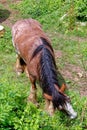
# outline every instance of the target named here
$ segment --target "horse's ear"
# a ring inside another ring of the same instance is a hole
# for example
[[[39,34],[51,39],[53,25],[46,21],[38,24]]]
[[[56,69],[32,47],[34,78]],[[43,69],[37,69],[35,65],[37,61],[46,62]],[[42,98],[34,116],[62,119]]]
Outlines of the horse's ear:
[[[60,89],[61,92],[64,92],[67,87],[66,88],[66,84],[62,84],[61,88]]]

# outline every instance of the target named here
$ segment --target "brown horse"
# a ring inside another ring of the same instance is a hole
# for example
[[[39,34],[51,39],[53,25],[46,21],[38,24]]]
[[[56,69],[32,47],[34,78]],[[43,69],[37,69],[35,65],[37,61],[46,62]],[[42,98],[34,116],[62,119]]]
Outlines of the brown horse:
[[[27,74],[31,82],[32,86],[31,85],[30,95],[28,99],[34,103],[38,103],[36,101],[36,81],[38,80],[42,89],[44,98],[45,98],[46,104],[46,108],[49,112],[50,115],[52,115],[57,108],[64,109],[70,116],[70,118],[74,118],[78,115],[74,111],[68,100],[67,96],[64,93],[64,91],[66,87],[65,82],[62,82],[62,85],[60,85],[57,73],[57,69],[55,59],[54,52],[49,39],[43,31],[39,22],[33,19],[26,19],[24,20],[23,20],[16,22],[12,28],[12,38],[13,44],[16,50],[18,57],[17,55],[16,67],[16,71],[18,75],[23,72],[26,71]],[[60,76],[60,73],[59,74]]]

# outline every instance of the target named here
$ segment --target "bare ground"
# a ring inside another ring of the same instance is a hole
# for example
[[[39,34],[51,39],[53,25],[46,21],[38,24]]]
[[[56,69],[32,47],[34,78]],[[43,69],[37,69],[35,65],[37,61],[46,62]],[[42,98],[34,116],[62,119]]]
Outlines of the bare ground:
[[[78,86],[77,91],[79,91],[80,95],[83,96],[87,96],[87,72],[85,72],[84,68],[83,68],[79,66],[74,65],[66,63],[65,62],[65,66],[64,67],[62,71],[61,69],[61,72],[65,78],[65,79],[69,79],[69,80],[73,81],[74,87],[75,85]],[[0,18],[0,23],[3,25],[5,25],[11,28],[14,22],[22,18],[18,17],[21,15],[18,16],[19,12],[10,8],[9,7],[9,2],[6,1],[8,0],[0,0],[0,3],[3,4],[5,9],[1,11],[0,12],[4,13],[3,14],[3,16],[4,17]],[[54,35],[56,35],[60,38],[65,37],[65,39],[69,39],[77,41],[79,40],[80,42],[87,41],[87,38],[83,38],[72,36],[74,37],[67,37],[62,34],[59,33],[58,35],[58,33]],[[62,56],[62,51],[60,50],[56,51],[58,50],[55,50],[55,55],[56,59],[59,58],[63,57]],[[21,1],[22,0],[13,0],[11,1],[17,3]],[[54,34],[50,34],[52,33],[48,34],[53,36]],[[5,17],[6,16],[8,17]]]

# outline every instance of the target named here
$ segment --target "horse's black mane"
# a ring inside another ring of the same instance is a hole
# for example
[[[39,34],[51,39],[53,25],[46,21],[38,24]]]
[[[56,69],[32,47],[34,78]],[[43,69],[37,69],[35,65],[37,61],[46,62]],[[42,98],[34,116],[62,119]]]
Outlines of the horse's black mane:
[[[47,48],[44,47],[43,50],[43,52],[41,56],[40,63],[41,64],[40,73],[41,74],[40,78],[42,82],[41,81],[43,89],[44,92],[50,94],[48,95],[52,95],[52,92],[49,92],[53,90],[49,87],[54,86],[54,84],[58,84],[57,77],[56,67],[55,66],[54,59],[50,52]]]
[[[41,41],[42,40],[44,45],[48,46],[51,50],[53,53],[53,49],[51,45],[49,44],[45,38],[41,37]]]
[[[54,84],[55,85],[59,86],[57,76],[56,65],[55,60],[51,52],[52,51],[53,53],[53,50],[50,44],[43,38],[41,38],[43,44],[37,47],[35,51],[33,53],[32,58],[33,58],[40,52],[41,52],[40,63],[39,75],[40,75],[39,77],[41,86],[43,91],[43,93],[45,93],[51,96],[52,96],[52,100],[53,100],[54,107],[58,107],[60,105],[64,105],[66,100],[66,98],[62,93],[58,92],[59,91],[55,88]],[[48,46],[49,48],[49,49],[47,48]]]
[[[43,44],[37,47],[35,51],[34,51],[32,56],[31,59],[32,59],[42,50],[44,46],[48,46],[51,50],[53,53],[53,49],[51,45],[47,42],[45,38],[40,37],[40,38],[43,42]]]

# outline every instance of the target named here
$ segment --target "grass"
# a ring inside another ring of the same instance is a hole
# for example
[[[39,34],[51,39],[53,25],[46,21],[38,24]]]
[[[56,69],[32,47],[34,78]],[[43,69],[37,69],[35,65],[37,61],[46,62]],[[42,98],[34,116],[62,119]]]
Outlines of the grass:
[[[23,74],[19,77],[16,75],[15,70],[15,62],[16,60],[15,51],[12,45],[11,36],[11,31],[9,27],[5,26],[5,32],[4,36],[0,38],[0,130],[53,130],[59,130],[86,130],[87,128],[87,98],[86,96],[82,97],[80,96],[79,91],[80,88],[78,84],[76,84],[67,77],[67,85],[71,86],[68,91],[65,92],[70,96],[71,100],[71,102],[75,110],[78,114],[78,117],[74,120],[70,120],[68,116],[64,113],[57,110],[53,117],[50,117],[44,109],[44,105],[45,103],[43,98],[42,97],[42,93],[38,86],[38,96],[39,108],[37,108],[31,103],[27,103],[27,98],[29,94],[30,84],[30,83],[25,74]],[[69,64],[77,66],[83,68],[82,62],[83,62],[85,67],[84,66],[85,72],[87,69],[87,65],[86,67],[87,59],[87,41],[83,40],[80,41],[73,38],[78,37],[80,40],[81,38],[85,39],[87,33],[85,27],[80,27],[81,32],[74,30],[71,31],[66,28],[65,23],[59,23],[59,18],[61,17],[60,13],[59,16],[57,10],[55,10],[48,14],[44,14],[36,19],[38,19],[42,24],[44,29],[47,33],[51,39],[52,41],[53,48],[57,50],[61,50],[63,56],[56,60],[59,70],[63,70],[65,66],[66,63]],[[29,13],[28,15],[27,12],[25,17],[28,17]],[[25,7],[18,6],[21,7],[20,13],[23,7],[24,8]],[[20,17],[24,17],[24,15]],[[54,21],[58,21],[58,23],[56,22]],[[58,35],[61,34],[60,36]]]

